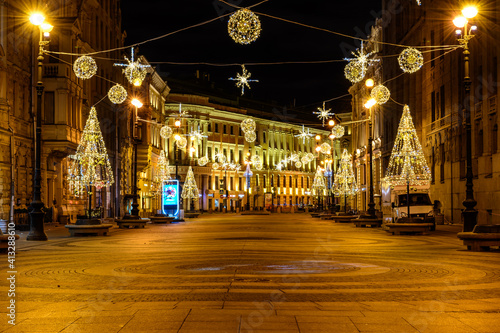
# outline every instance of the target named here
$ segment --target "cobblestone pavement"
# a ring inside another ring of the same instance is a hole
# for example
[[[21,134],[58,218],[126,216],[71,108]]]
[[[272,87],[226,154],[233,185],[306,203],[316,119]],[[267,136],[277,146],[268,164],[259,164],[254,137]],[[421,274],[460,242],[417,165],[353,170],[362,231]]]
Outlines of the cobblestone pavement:
[[[267,216],[252,216],[205,214],[184,223],[164,225],[149,225],[144,229],[113,229],[108,237],[70,237],[65,227],[52,227],[48,230],[49,242],[26,242],[26,231],[17,243],[16,326],[8,325],[6,317],[6,300],[0,310],[3,319],[0,323],[0,331],[13,332],[260,332],[441,332],[500,332],[500,251],[482,252],[468,252],[455,235],[462,226],[439,225],[436,231],[426,235],[393,236],[379,228],[355,228],[352,224],[318,220],[304,214],[275,214]],[[7,258],[3,254],[0,266],[3,272],[7,272]],[[0,293],[7,295],[8,287],[2,283]]]

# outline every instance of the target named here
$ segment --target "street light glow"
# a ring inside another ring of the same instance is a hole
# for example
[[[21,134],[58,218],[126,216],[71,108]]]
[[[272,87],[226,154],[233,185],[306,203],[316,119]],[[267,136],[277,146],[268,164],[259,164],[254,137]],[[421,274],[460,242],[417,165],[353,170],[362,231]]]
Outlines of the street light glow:
[[[174,124],[175,124],[176,127],[180,127],[181,125],[181,121],[180,120],[176,120]]]
[[[132,98],[131,104],[138,108],[141,108],[143,105],[138,99],[134,98],[133,100]]]
[[[328,123],[329,126],[334,126],[335,125],[335,121],[332,119],[330,119]]]
[[[318,142],[321,138],[321,136],[320,135],[316,135],[315,138]]]
[[[467,20],[464,16],[457,16],[453,21],[454,25],[458,28],[463,28],[468,21]]]
[[[364,105],[364,107],[368,109],[375,105],[376,104],[376,100],[373,98],[369,99]]]
[[[45,18],[42,13],[33,13],[30,17],[29,19],[32,24],[38,26],[39,26],[44,22]]]
[[[462,8],[462,13],[465,18],[469,19],[475,17],[478,13],[478,11],[476,7],[472,6],[468,6],[463,9]]]
[[[53,25],[50,24],[46,22],[40,25],[41,30],[45,33],[46,33],[46,34],[51,32],[53,28]]]
[[[365,82],[365,86],[370,88],[374,86],[374,80],[370,78],[371,79],[367,79]]]

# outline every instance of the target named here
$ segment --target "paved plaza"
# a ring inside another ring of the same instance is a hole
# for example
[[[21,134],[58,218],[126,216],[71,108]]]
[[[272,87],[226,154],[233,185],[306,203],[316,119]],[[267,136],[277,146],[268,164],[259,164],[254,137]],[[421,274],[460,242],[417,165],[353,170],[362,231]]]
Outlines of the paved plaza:
[[[108,237],[71,237],[65,227],[48,227],[49,242],[27,242],[25,231],[17,243],[16,326],[8,325],[6,317],[6,301],[1,308],[0,332],[180,332],[246,332],[314,333],[319,332],[382,332],[491,333],[500,331],[500,251],[468,252],[455,235],[462,229],[457,225],[438,225],[436,231],[426,235],[393,236],[379,228],[355,228],[351,223],[334,223],[313,218],[305,214],[275,214],[267,216],[244,216],[233,214],[203,214],[199,218],[176,224],[149,225],[144,229],[112,229]],[[4,253],[1,267],[3,273],[7,271],[7,258]],[[3,282],[0,293],[7,295],[8,287]]]

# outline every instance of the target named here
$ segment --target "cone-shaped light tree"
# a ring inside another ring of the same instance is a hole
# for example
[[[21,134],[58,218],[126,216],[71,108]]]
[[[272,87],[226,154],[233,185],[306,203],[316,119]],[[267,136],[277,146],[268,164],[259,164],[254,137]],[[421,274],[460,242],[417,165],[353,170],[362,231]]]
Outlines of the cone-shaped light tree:
[[[319,167],[318,167],[313,181],[312,188],[316,191],[318,198],[318,208],[322,210],[321,200],[321,196],[322,192],[326,189],[325,180],[322,171],[323,170]]]
[[[344,149],[340,161],[340,165],[335,177],[335,181],[333,189],[335,196],[343,196],[344,198],[345,212],[347,212],[347,197],[354,195],[358,192],[358,188],[355,177],[352,165],[352,156],[348,153],[347,149]]]
[[[405,105],[403,111],[394,145],[385,177],[384,182],[392,186],[399,185],[406,185],[407,189],[408,217],[410,217],[409,189],[410,185],[428,185],[431,180],[431,173],[429,169],[412,120],[409,107]]]
[[[191,165],[188,170],[188,171],[181,195],[182,199],[191,199],[190,202],[191,207],[190,210],[194,209],[193,208],[193,203],[194,199],[198,199],[199,197],[199,193],[192,169]]]
[[[169,167],[169,162],[165,154],[164,150],[161,150],[160,155],[158,159],[157,165],[156,174],[154,178],[154,184],[153,191],[155,195],[161,198],[162,190],[164,182],[171,179]]]
[[[92,186],[99,190],[101,187],[107,187],[114,183],[114,178],[106,148],[103,139],[97,115],[96,108],[92,107],[84,129],[82,135],[81,140],[76,153],[73,157],[74,162],[71,166],[69,171],[68,178],[69,182],[77,186],[85,186],[89,197],[88,208],[88,218],[91,219],[91,204]]]

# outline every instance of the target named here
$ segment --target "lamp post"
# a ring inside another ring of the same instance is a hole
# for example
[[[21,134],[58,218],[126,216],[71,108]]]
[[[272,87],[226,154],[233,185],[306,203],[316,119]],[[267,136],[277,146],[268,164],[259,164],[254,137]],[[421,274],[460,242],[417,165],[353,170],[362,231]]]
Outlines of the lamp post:
[[[370,113],[369,116],[369,129],[368,150],[368,154],[370,157],[370,164],[369,162],[370,169],[369,174],[370,178],[369,199],[367,214],[369,218],[376,218],[375,211],[374,195],[373,178],[373,149],[372,144],[373,140],[372,129],[372,118],[371,109],[376,103],[375,99],[371,98],[365,103],[364,107],[368,109]]]
[[[247,187],[247,197],[246,210],[249,211],[250,209],[250,198],[249,193],[251,178],[253,174],[250,168],[251,161],[250,160],[250,154],[248,151],[247,155],[247,159],[245,162],[246,166],[246,170],[244,174],[242,174],[246,177]]]
[[[139,137],[137,132],[138,130],[137,112],[143,105],[139,100],[134,98],[131,103],[135,108],[134,118],[132,116],[132,125],[134,130],[133,132],[134,154],[134,158],[132,178],[133,188],[133,200],[131,214],[131,218],[138,219],[139,215],[138,193],[137,178],[137,162],[138,148],[137,148]]]
[[[36,116],[35,145],[35,159],[34,168],[33,191],[33,200],[30,205],[31,207],[30,214],[30,231],[26,240],[43,241],[48,239],[43,227],[45,213],[42,210],[44,204],[41,199],[41,141],[42,127],[41,123],[42,113],[42,100],[44,89],[43,77],[42,76],[44,53],[43,47],[50,42],[44,40],[44,37],[48,37],[53,26],[48,23],[44,23],[45,19],[42,14],[36,13],[30,16],[30,22],[39,28],[39,38],[37,64],[37,76],[36,91],[37,95],[36,108]]]
[[[462,12],[463,16],[459,16],[454,19],[453,22],[458,29],[457,33],[460,37],[458,40],[463,49],[464,61],[464,79],[463,81],[465,94],[464,95],[464,112],[466,136],[466,198],[463,202],[465,209],[462,213],[463,220],[464,220],[463,231],[468,232],[473,231],[475,224],[476,226],[478,211],[474,208],[478,202],[474,198],[473,183],[472,160],[471,125],[471,117],[470,94],[471,81],[469,71],[469,58],[470,52],[468,46],[469,40],[475,36],[471,32],[476,30],[476,26],[472,25],[469,30],[468,24],[468,20],[476,16],[478,12],[475,7],[470,6],[463,9]]]

